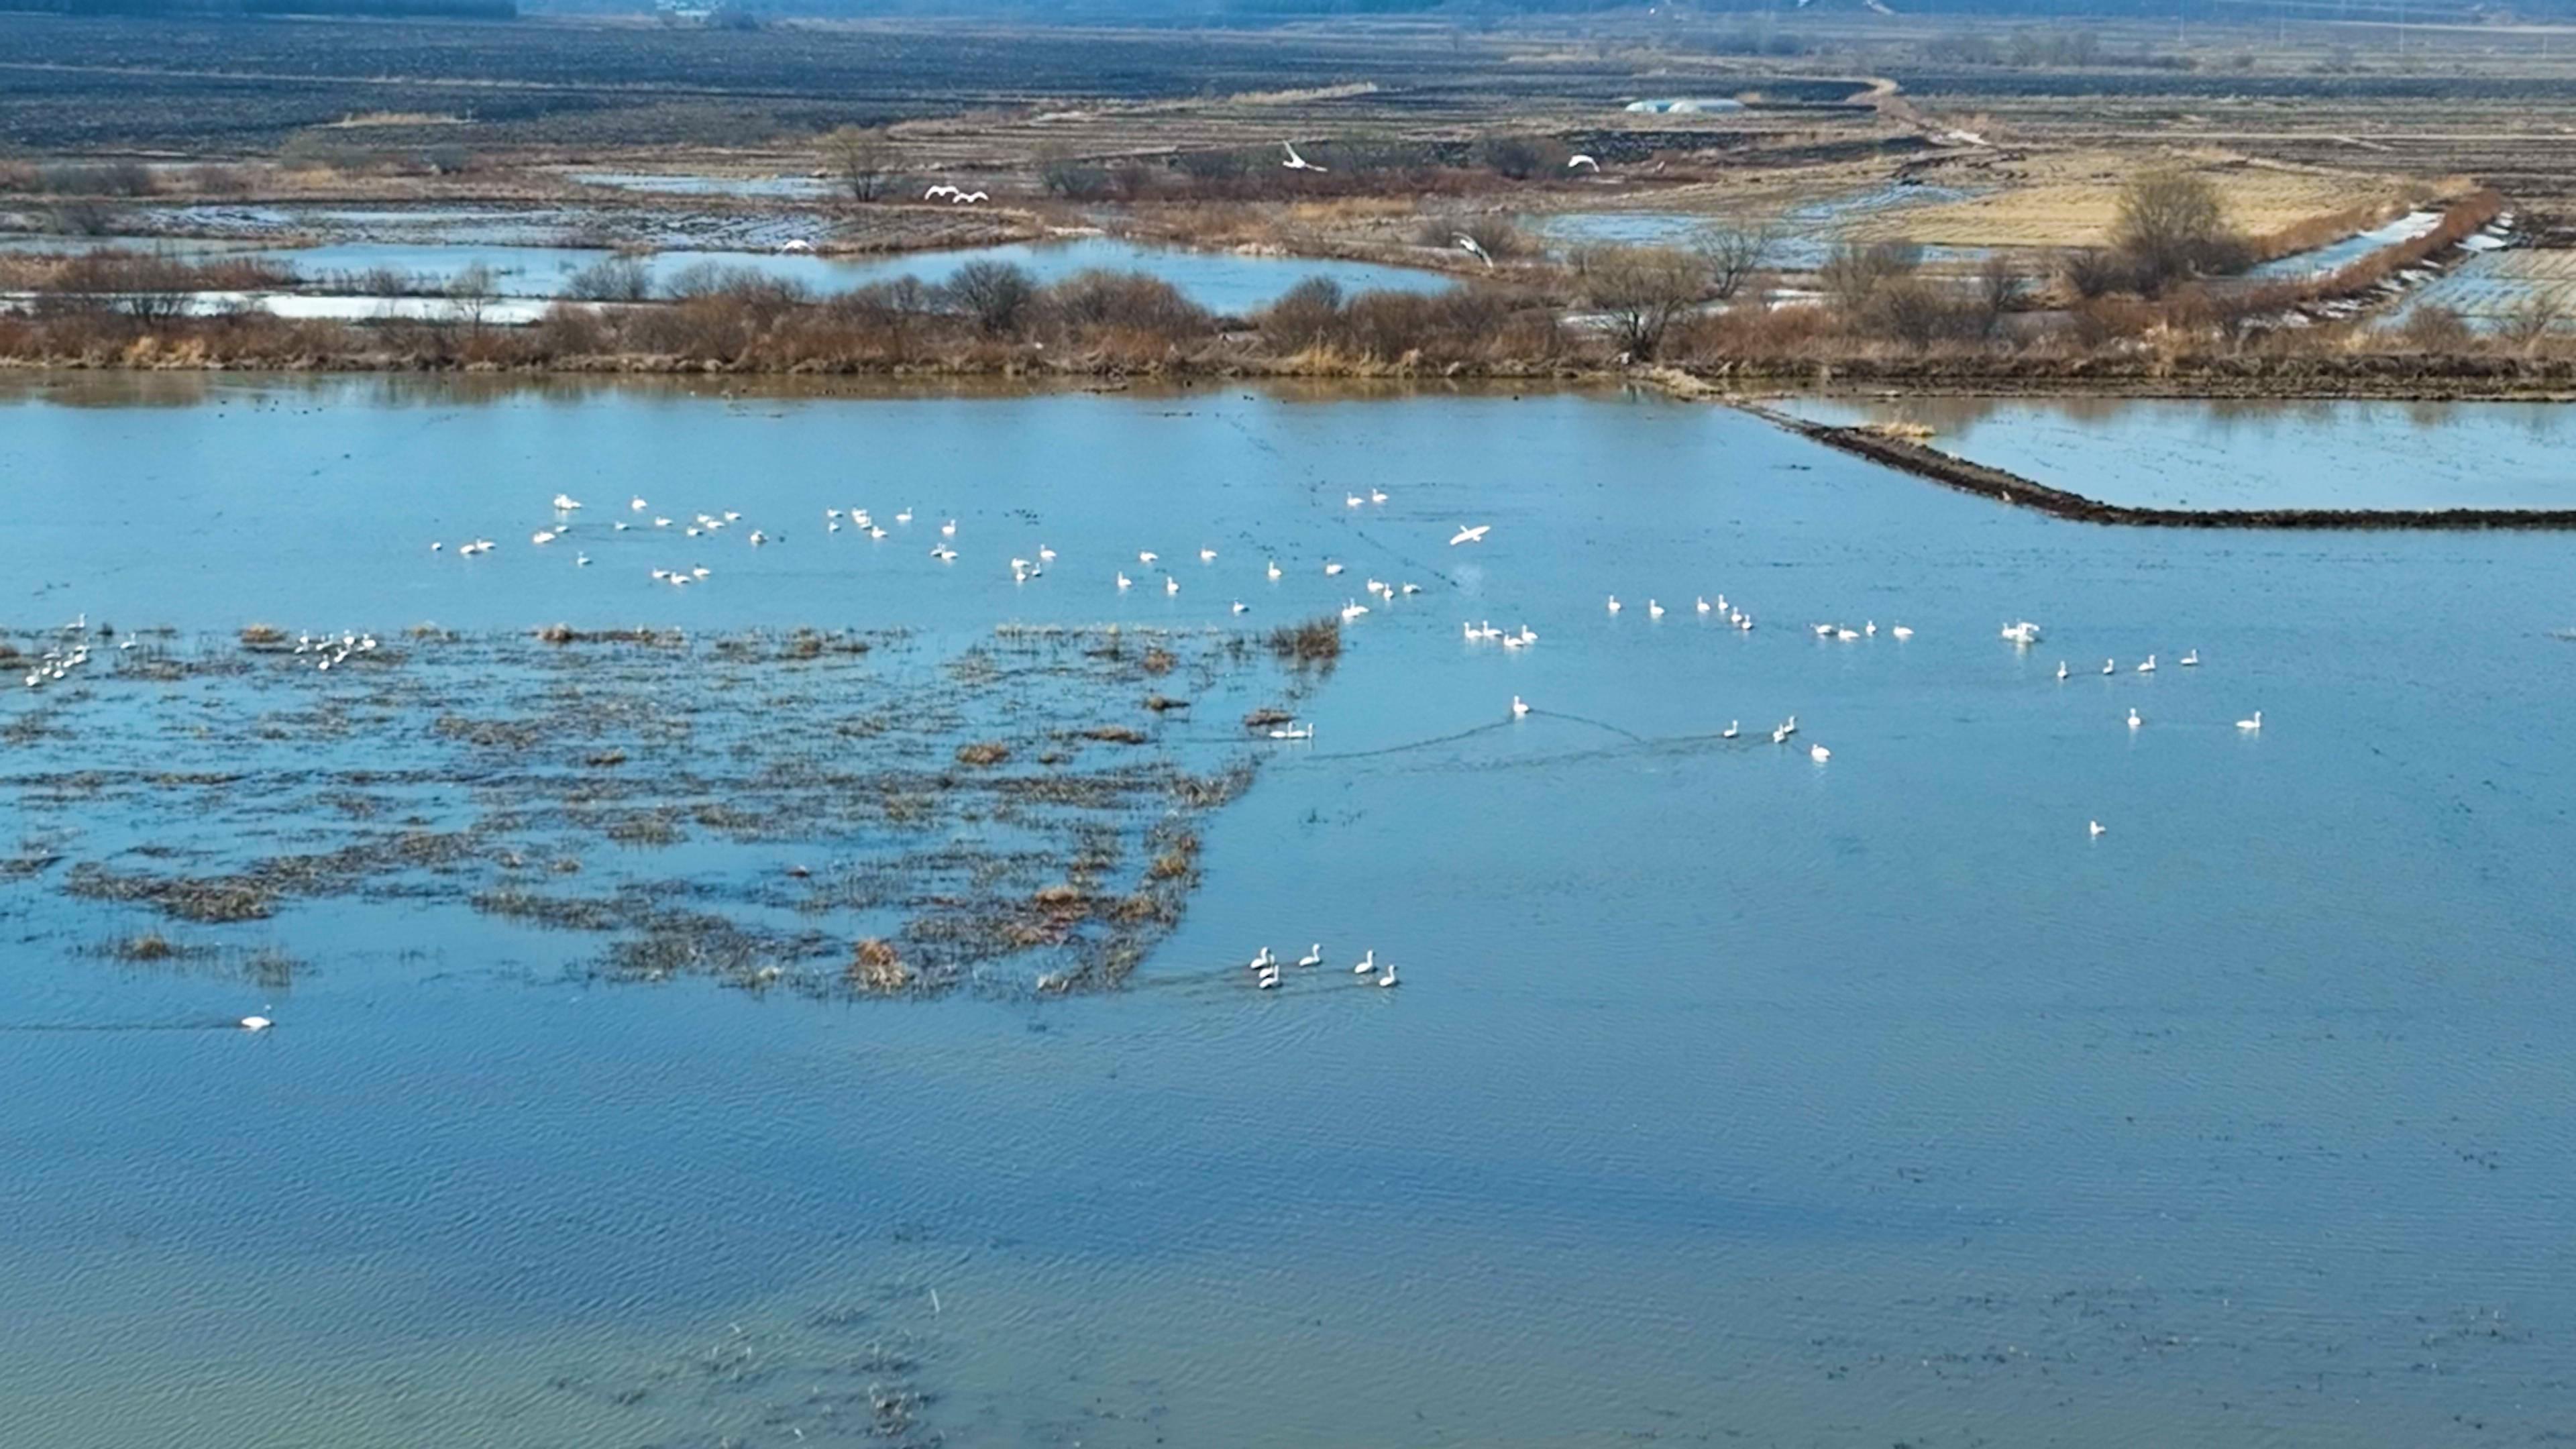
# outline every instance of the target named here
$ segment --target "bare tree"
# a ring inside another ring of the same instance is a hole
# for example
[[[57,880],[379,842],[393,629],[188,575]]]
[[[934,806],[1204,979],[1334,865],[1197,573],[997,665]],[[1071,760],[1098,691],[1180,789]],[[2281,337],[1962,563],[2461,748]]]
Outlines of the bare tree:
[[[1008,263],[980,259],[960,266],[940,288],[942,296],[953,308],[971,318],[982,332],[992,336],[1008,336],[1018,331],[1038,293],[1036,281],[1028,269]]]
[[[2168,168],[2145,172],[2131,178],[2122,189],[2112,234],[2115,247],[2132,261],[2140,291],[2153,296],[2170,283],[2241,263],[2246,253],[2245,242],[2227,225],[2222,198],[2209,179],[2188,171]]]
[[[1979,331],[1981,336],[1991,337],[2000,326],[2004,317],[2018,306],[2028,290],[2028,279],[2013,261],[2000,253],[1989,255],[1976,275]]]
[[[650,266],[640,257],[620,254],[603,258],[574,273],[566,282],[566,295],[584,300],[638,303],[651,299],[653,279]]]
[[[1670,327],[1708,295],[1708,270],[1702,258],[1688,251],[1666,248],[1638,248],[1605,253],[1593,259],[1587,278],[1587,300],[1606,316],[1612,332],[1632,361],[1651,360]]]
[[[1845,241],[1837,244],[1817,273],[1824,290],[1848,313],[1859,313],[1882,286],[1898,279],[1911,276],[1920,264],[1920,247],[1897,241],[1866,243]]]
[[[1766,265],[1777,234],[1767,222],[1723,224],[1707,232],[1698,247],[1708,269],[1710,285],[1716,298],[1730,301],[1754,275]]]
[[[843,126],[824,137],[824,149],[833,170],[854,201],[868,203],[883,199],[892,189],[898,177],[899,151],[885,129]]]
[[[2535,292],[2523,298],[2509,309],[2498,322],[2497,330],[2504,339],[2518,347],[2530,350],[2557,328],[2566,314],[2562,305],[2550,295]]]
[[[445,287],[449,310],[452,319],[477,332],[483,327],[489,311],[499,296],[497,281],[491,269],[478,261],[463,268]]]

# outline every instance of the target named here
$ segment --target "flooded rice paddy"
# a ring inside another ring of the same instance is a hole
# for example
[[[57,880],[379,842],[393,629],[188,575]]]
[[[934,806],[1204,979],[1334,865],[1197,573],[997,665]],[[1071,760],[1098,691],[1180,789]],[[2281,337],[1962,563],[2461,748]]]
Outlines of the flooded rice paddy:
[[[1910,423],[1932,428],[1932,447],[2091,499],[2128,507],[2199,509],[2563,509],[2576,506],[2576,475],[2565,465],[2566,449],[2576,442],[2576,411],[2560,405],[2504,402],[2238,401],[2079,398],[1801,398],[1782,405],[1800,417],[1829,424]]]
[[[1262,392],[731,394],[712,388],[150,378],[15,381],[0,409],[8,640],[26,658],[90,637],[91,661],[0,700],[9,857],[0,871],[0,1131],[0,1402],[41,1443],[1164,1444],[1782,1442],[2526,1443],[2566,1423],[2576,1280],[2563,1240],[2575,995],[2567,980],[2566,541],[2532,535],[2172,535],[2051,522],[1876,469],[1726,411],[1628,395]],[[1037,990],[1081,945],[959,962],[950,990],[855,990],[855,947],[981,900],[1030,902],[1093,849],[1102,899],[1132,894],[1169,826],[1198,839],[1175,909],[1122,978]],[[1268,630],[1364,600],[1329,675],[1269,654]],[[244,881],[264,914],[167,890],[180,877]],[[1317,725],[1312,742],[1272,741],[1242,716],[1274,703]],[[1172,654],[1167,673],[1099,655],[1111,627]],[[1079,799],[1008,802],[993,780],[1059,776]],[[1246,956],[1327,957],[1256,990]],[[325,672],[301,635],[378,641]],[[1404,972],[1396,991],[1349,972],[1364,950]],[[1461,632],[1484,619],[1539,635],[1517,649]],[[1751,632],[1694,609],[1723,591]]]

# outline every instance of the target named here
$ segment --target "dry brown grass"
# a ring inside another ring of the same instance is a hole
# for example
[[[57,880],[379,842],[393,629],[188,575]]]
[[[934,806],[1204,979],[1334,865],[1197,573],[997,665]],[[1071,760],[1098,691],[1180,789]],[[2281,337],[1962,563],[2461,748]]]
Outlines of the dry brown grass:
[[[959,745],[954,754],[959,764],[975,767],[989,767],[1006,762],[1011,756],[1011,749],[1004,743],[997,741],[980,741]]]
[[[2131,176],[2154,165],[2178,165],[2216,186],[2230,225],[2258,238],[2320,224],[2319,219],[2396,207],[2412,199],[2415,187],[2397,177],[2289,169],[2252,163],[2229,155],[2204,153],[2167,158],[2108,152],[2074,152],[2033,160],[2020,182],[1987,194],[1862,220],[1851,231],[1864,238],[1899,237],[1928,245],[2030,247],[2101,246],[2109,241],[2123,189]]]
[[[889,993],[901,990],[912,982],[914,975],[902,960],[895,946],[883,938],[867,938],[856,943],[851,960],[844,971],[845,980],[855,989],[878,993]]]

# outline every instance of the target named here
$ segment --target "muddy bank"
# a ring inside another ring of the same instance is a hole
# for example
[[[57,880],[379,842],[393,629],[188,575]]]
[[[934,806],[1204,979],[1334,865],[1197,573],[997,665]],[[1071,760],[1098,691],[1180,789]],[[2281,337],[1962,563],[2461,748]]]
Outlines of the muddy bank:
[[[2106,503],[2052,487],[1873,428],[1816,423],[1746,401],[1737,406],[1774,424],[1833,448],[1973,494],[2076,521],[2101,524],[2212,529],[2539,529],[2576,529],[2576,509],[2325,509],[2199,510],[2131,507]]]

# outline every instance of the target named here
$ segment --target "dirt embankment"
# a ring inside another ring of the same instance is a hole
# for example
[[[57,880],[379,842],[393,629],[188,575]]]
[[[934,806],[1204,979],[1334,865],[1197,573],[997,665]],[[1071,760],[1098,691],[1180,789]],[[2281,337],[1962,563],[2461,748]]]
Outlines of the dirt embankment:
[[[2087,498],[1937,450],[1912,440],[1874,429],[1814,423],[1758,404],[1743,403],[1743,410],[1830,447],[1970,493],[2081,522],[2141,526],[2228,529],[2543,529],[2576,529],[2576,510],[2476,509],[2339,510],[2335,509],[2194,510],[2120,506]]]

